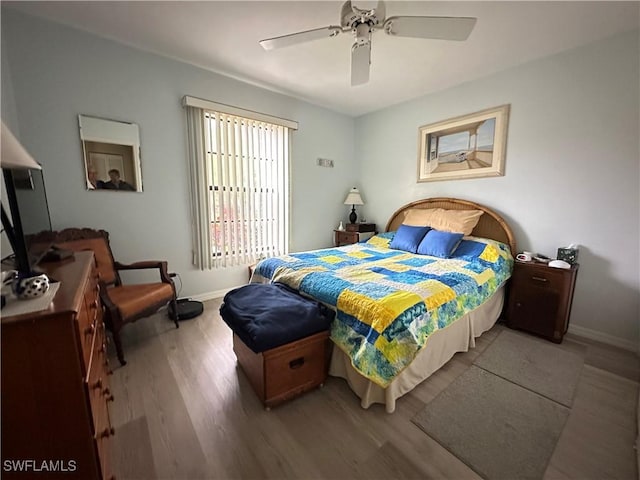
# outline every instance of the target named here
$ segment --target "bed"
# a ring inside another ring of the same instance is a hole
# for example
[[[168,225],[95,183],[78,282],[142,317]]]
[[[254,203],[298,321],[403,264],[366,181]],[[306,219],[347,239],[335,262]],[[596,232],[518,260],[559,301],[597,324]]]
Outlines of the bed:
[[[344,378],[361,400],[362,407],[366,408],[375,403],[383,403],[388,413],[394,412],[397,399],[408,392],[442,366],[456,353],[474,347],[476,338],[492,327],[500,315],[504,301],[504,285],[511,273],[515,244],[513,234],[507,223],[491,209],[470,201],[448,198],[433,198],[410,203],[397,210],[391,217],[384,232],[363,243],[340,247],[292,254],[263,260],[256,268],[252,281],[275,281],[287,284],[301,293],[324,303],[337,311],[331,334],[334,345],[329,374]],[[431,212],[442,208],[452,215],[464,213],[447,211],[457,210],[482,212],[481,216],[460,243],[453,258],[444,259],[388,248],[395,233],[411,215]]]

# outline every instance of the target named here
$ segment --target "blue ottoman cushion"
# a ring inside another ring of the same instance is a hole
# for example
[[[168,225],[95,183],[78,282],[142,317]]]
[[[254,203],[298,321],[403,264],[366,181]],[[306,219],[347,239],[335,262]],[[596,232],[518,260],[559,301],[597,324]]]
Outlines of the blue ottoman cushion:
[[[336,313],[319,302],[302,297],[298,293],[282,284],[273,284],[249,284],[233,290],[227,293],[220,308],[220,313],[224,321],[253,352],[259,353],[309,336],[328,329]]]

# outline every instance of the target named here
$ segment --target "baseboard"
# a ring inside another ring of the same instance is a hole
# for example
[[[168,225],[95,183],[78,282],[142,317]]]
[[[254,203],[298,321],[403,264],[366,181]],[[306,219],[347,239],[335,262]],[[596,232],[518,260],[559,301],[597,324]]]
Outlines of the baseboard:
[[[638,353],[638,343],[622,338],[614,336],[598,331],[575,325],[569,325],[568,333],[573,334],[593,340],[598,341],[627,350]]]
[[[230,291],[234,289],[240,287],[238,286],[232,287],[225,289],[208,292],[203,293],[196,295],[185,297],[191,300],[199,301],[203,302],[205,301],[223,297]]]

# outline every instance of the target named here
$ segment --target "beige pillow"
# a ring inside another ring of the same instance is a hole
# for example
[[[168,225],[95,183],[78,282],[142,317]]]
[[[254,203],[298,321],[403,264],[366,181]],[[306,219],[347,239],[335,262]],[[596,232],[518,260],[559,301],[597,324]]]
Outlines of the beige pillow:
[[[406,212],[403,223],[407,225],[416,226],[429,226],[437,230],[450,232],[461,233],[465,235],[470,235],[472,231],[478,223],[480,217],[484,212],[480,210],[448,210],[438,208],[434,209],[411,209]]]
[[[405,217],[402,223],[407,225],[414,226],[431,226],[432,222],[436,219],[446,210],[439,208],[434,209],[410,209],[405,212]]]

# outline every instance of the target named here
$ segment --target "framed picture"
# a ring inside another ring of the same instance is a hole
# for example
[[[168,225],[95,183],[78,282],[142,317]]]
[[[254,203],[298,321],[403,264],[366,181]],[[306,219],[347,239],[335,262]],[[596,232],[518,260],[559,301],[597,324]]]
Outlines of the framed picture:
[[[418,182],[497,176],[503,176],[505,159],[509,105],[505,105],[489,109],[440,122],[419,127]]]

